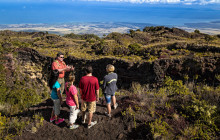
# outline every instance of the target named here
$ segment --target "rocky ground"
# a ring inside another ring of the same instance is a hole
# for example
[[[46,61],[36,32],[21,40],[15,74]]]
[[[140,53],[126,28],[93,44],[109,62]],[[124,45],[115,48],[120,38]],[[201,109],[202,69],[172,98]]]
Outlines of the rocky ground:
[[[135,130],[133,120],[129,119],[124,117],[121,112],[126,105],[127,98],[126,96],[118,98],[118,102],[119,106],[118,108],[112,111],[112,117],[110,118],[104,115],[105,110],[106,112],[106,107],[104,104],[103,99],[97,103],[97,108],[95,114],[94,112],[93,121],[96,120],[98,123],[94,126],[88,130],[86,123],[84,126],[81,122],[81,113],[79,113],[76,123],[80,125],[80,127],[74,130],[68,129],[69,112],[69,108],[65,103],[62,105],[61,114],[60,116],[64,118],[66,121],[56,126],[55,123],[50,123],[49,120],[53,105],[53,102],[49,99],[36,106],[31,107],[28,112],[22,113],[22,117],[31,117],[35,113],[41,113],[44,118],[43,126],[38,129],[36,133],[31,132],[31,124],[25,128],[21,136],[17,136],[13,139],[18,140],[43,140],[48,139],[55,140],[66,139],[64,140],[77,139],[143,139],[150,138],[150,134],[147,130],[145,126],[137,123],[137,127]],[[123,100],[123,105],[122,103]]]

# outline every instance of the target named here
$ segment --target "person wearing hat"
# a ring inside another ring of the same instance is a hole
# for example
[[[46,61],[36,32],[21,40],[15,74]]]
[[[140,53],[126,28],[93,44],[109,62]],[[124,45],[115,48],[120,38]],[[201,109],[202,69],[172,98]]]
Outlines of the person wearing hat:
[[[104,76],[103,85],[103,92],[106,100],[107,106],[107,112],[105,112],[105,114],[106,116],[111,117],[111,101],[112,99],[114,109],[116,109],[118,105],[116,102],[116,100],[115,93],[117,89],[117,85],[116,85],[118,77],[118,76],[115,72],[114,74],[115,67],[113,65],[109,64],[106,66],[106,70],[108,74]]]

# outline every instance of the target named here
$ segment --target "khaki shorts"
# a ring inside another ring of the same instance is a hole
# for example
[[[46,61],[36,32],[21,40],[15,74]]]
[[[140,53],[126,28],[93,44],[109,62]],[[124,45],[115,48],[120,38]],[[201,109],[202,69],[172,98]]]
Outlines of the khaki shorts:
[[[86,111],[88,105],[88,109],[89,113],[94,113],[96,110],[96,101],[90,102],[83,101],[83,103],[81,107],[82,112],[83,111]]]
[[[58,78],[57,82],[58,81],[60,83],[61,87],[60,86],[61,96],[63,94],[65,86],[65,83],[64,78]]]

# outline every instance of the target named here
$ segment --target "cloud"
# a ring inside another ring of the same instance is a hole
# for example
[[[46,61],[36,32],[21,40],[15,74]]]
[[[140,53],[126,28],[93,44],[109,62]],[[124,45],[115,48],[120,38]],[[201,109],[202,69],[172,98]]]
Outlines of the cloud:
[[[82,1],[93,1],[108,2],[122,2],[137,3],[143,3],[158,4],[163,4],[161,3],[168,4],[176,4],[174,3],[180,4],[184,4],[188,5],[195,4],[203,5],[212,4],[220,4],[220,0],[81,0]],[[78,1],[76,0],[70,0],[73,1]],[[56,0],[59,1],[63,1],[61,0]],[[65,0],[67,1],[69,0]],[[81,1],[79,0],[77,0],[79,1]]]
[[[115,2],[119,3],[122,2],[134,3],[138,3],[142,4],[142,3],[159,4],[163,4],[161,3],[168,4],[176,4],[174,3],[181,4],[187,4],[185,5],[194,4],[204,5],[211,4],[220,4],[220,0],[2,0],[0,1],[16,2],[34,2],[32,1],[39,2],[66,2],[83,1],[88,1],[105,2]]]

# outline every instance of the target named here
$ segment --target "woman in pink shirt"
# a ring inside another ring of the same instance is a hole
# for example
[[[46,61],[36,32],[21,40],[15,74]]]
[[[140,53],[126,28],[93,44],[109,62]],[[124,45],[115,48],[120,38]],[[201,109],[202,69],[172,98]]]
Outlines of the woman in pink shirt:
[[[66,99],[66,103],[70,108],[70,118],[69,116],[70,129],[75,129],[79,127],[79,125],[76,125],[75,122],[77,118],[77,114],[80,112],[79,108],[79,104],[78,99],[77,90],[75,86],[73,84],[75,80],[75,76],[72,74],[70,74],[69,77],[69,82],[66,82],[65,87],[66,97],[67,95]]]

